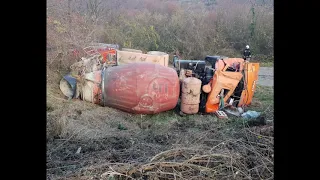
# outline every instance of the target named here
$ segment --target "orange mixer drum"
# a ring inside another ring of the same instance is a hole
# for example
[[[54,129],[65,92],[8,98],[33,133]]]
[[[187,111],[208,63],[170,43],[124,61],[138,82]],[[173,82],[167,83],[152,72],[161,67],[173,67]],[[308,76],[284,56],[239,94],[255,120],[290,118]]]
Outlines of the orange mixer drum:
[[[103,78],[101,86],[103,90],[103,105],[120,109],[128,112],[140,114],[153,114],[172,109],[177,105],[180,91],[180,86],[178,76],[174,69],[157,64],[149,63],[134,63],[107,68],[103,73]]]

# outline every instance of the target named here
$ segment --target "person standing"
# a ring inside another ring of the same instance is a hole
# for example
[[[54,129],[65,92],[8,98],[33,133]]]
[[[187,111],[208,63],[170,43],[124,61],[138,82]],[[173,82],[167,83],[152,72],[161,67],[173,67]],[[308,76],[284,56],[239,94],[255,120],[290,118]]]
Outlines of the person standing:
[[[246,47],[243,53],[243,58],[245,61],[249,61],[251,57],[251,54],[249,46],[250,45],[246,45]]]

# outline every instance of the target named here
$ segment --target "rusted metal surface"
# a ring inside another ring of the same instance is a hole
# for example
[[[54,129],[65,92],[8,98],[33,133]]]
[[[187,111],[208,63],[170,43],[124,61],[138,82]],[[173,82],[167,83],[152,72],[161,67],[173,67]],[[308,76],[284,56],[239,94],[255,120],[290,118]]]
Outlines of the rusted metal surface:
[[[92,56],[100,53],[101,52],[105,51],[106,50],[112,50],[119,49],[119,45],[115,44],[111,44],[97,43],[91,43],[90,45],[82,49],[86,52],[87,55]]]
[[[102,63],[113,64],[115,65],[116,63],[116,50],[119,49],[119,45],[115,44],[94,43],[93,43],[89,46],[82,49],[86,52],[86,53],[88,56],[92,56],[101,55],[102,57],[101,61]]]
[[[70,66],[71,71],[71,75],[76,78],[79,79],[79,78],[87,73],[89,73],[100,70],[103,68],[102,59],[104,58],[99,54],[100,55],[95,55],[88,58],[81,57],[81,61],[75,63]]]
[[[83,100],[97,104],[102,105],[102,98],[101,79],[101,72],[103,71],[93,71],[95,72],[87,73],[84,78],[83,83],[81,83],[81,96]]]
[[[188,77],[183,80],[182,87],[181,102],[181,106],[180,108],[183,113],[190,114],[194,114],[198,112],[199,111],[199,107],[201,90],[201,80],[198,79],[194,77]]]
[[[103,93],[104,105],[120,109],[128,112],[142,114],[153,114],[172,109],[175,107],[178,101],[180,91],[179,84],[179,80],[175,70],[161,65],[149,63],[135,63],[131,64],[107,68],[104,73],[103,78],[104,78],[103,83],[104,92]]]

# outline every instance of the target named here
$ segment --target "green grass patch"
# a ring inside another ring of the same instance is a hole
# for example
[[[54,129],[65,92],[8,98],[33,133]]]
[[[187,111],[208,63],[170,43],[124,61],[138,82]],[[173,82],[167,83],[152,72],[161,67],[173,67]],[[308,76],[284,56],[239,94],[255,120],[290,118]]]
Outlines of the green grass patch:
[[[153,115],[147,115],[143,116],[143,121],[148,121],[152,123],[157,125],[166,124],[170,122],[176,121],[176,123],[191,130],[197,131],[203,129],[202,124],[211,123],[221,126],[236,127],[243,127],[243,118],[230,115],[228,116],[228,120],[223,119],[219,119],[214,115],[211,114],[203,115],[198,114],[181,116],[174,110],[168,111]],[[272,87],[262,86],[258,85],[254,94],[251,105],[246,108],[245,111],[250,110],[265,113],[273,114],[274,91]],[[268,117],[273,117],[273,115],[268,115]]]
[[[273,119],[274,105],[274,91],[273,87],[263,86],[258,85],[256,88],[252,101],[251,105],[248,106],[245,110],[245,111],[249,110],[254,111],[261,112],[261,116],[265,116],[268,120]],[[230,124],[227,126],[237,128],[242,128],[244,124],[245,119],[241,118],[242,117],[229,116],[229,120]]]
[[[274,67],[274,62],[260,62],[260,67]]]
[[[252,106],[255,107],[256,103],[259,105],[260,102],[262,106],[262,108],[264,108],[269,105],[273,104],[274,100],[274,89],[273,87],[263,86],[258,85],[256,88],[253,98]]]
[[[174,110],[169,110],[171,111],[167,111],[160,113],[152,115],[146,115],[142,118],[147,120],[149,121],[157,124],[161,124],[166,123],[173,120],[177,120],[179,117],[180,116],[176,114]]]

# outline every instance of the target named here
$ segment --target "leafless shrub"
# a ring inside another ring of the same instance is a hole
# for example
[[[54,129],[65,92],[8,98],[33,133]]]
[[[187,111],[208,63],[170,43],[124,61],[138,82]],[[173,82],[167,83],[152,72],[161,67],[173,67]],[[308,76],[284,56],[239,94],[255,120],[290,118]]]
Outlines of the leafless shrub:
[[[66,69],[81,57],[81,49],[91,42],[98,42],[115,43],[125,47],[142,49],[143,50],[156,50],[165,51],[169,53],[179,51],[183,58],[196,59],[202,58],[206,55],[212,55],[217,54],[228,56],[240,56],[244,45],[249,44],[251,45],[253,55],[260,60],[269,60],[273,58],[273,6],[272,2],[266,1],[255,1],[243,0],[231,1],[229,0],[210,2],[210,9],[207,1],[202,1],[199,3],[188,3],[177,1],[171,1],[165,2],[158,0],[147,0],[121,1],[109,0],[104,1],[98,0],[48,0],[47,7],[47,31],[48,65],[56,69]]]

